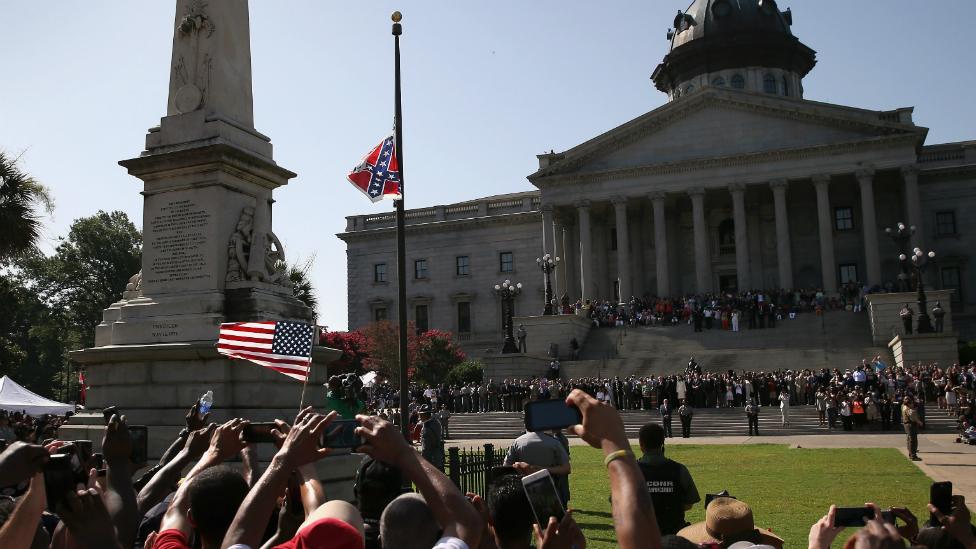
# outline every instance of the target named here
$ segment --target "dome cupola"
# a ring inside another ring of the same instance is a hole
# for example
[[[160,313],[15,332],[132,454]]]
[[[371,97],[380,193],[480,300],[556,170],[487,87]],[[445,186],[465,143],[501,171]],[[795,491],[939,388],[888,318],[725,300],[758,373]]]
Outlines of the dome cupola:
[[[678,12],[666,36],[671,44],[670,51],[650,76],[658,89],[668,94],[672,100],[705,86],[716,86],[802,98],[802,78],[816,65],[816,52],[800,42],[791,32],[792,14],[790,10],[781,11],[775,0],[695,0],[686,10]]]

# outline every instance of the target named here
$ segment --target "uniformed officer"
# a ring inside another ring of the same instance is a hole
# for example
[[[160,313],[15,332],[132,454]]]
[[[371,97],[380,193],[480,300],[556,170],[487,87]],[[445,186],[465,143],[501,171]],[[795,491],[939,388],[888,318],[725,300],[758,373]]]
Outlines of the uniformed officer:
[[[750,401],[745,408],[745,412],[747,416],[749,431],[749,436],[759,436],[758,424],[760,408],[756,402]]]
[[[905,334],[910,335],[912,334],[912,324],[913,312],[907,303],[906,303],[904,307],[899,311],[899,315],[902,321]]]
[[[423,458],[442,471],[444,467],[444,442],[443,438],[442,427],[439,421],[436,417],[432,417],[429,405],[423,405],[419,411],[419,415],[422,426],[420,439],[421,443],[421,451]]]
[[[913,461],[921,461],[917,454],[918,446],[918,440],[917,435],[918,429],[923,423],[915,406],[914,399],[910,396],[906,396],[903,401],[902,410],[902,420],[906,436],[907,447],[909,458]]]
[[[682,400],[681,406],[677,409],[682,426],[682,438],[690,438],[692,417],[694,412],[692,408],[688,405],[686,401]]]
[[[688,524],[683,515],[701,500],[696,486],[686,466],[664,457],[664,445],[665,433],[662,427],[653,422],[643,426],[639,432],[639,442],[643,455],[637,462],[644,476],[647,489],[652,500],[654,512],[662,535],[675,534]]]
[[[663,430],[666,437],[672,437],[672,409],[667,398],[665,398],[662,405],[659,407],[659,411],[662,421]]]
[[[941,334],[944,330],[944,318],[946,313],[944,309],[941,305],[941,301],[937,301],[935,305],[932,310],[932,314],[934,318],[935,322],[934,331]]]

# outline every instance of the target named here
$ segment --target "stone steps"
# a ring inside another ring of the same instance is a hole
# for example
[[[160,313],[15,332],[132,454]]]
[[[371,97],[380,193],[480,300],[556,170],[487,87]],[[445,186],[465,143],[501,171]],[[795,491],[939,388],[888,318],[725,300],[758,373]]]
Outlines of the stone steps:
[[[498,439],[515,438],[525,431],[522,413],[491,412],[482,414],[453,414],[449,422],[450,438],[456,440]],[[828,430],[820,426],[816,410],[811,406],[793,406],[790,413],[791,424],[785,427],[781,425],[779,408],[763,407],[759,419],[760,432],[764,435],[795,435],[822,434]],[[742,408],[702,409],[696,409],[692,426],[692,436],[740,436],[748,434],[746,418]],[[639,430],[646,422],[661,422],[657,413],[648,411],[621,411],[628,436],[636,438]],[[927,410],[927,432],[946,433],[954,432],[956,425],[955,420],[931,405]],[[882,432],[880,421],[858,432]],[[673,431],[680,436],[680,422],[676,413],[673,419]],[[901,432],[901,425],[893,425],[895,432]]]

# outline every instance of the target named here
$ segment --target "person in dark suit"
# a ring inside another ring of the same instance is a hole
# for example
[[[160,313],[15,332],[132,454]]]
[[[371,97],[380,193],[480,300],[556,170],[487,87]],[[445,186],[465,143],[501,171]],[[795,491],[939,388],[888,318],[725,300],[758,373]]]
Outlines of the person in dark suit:
[[[673,436],[672,431],[672,409],[667,398],[665,398],[662,404],[659,408],[659,412],[662,420],[662,424],[665,434],[665,436],[669,438]]]

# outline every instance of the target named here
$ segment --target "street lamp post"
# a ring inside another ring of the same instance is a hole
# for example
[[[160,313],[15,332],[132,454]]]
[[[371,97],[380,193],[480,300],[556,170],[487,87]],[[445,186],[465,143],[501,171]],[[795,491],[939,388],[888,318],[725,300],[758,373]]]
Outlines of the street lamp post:
[[[552,315],[556,314],[554,307],[554,299],[551,282],[551,274],[556,268],[560,260],[560,257],[554,257],[547,253],[540,258],[537,258],[536,261],[544,274],[545,300],[544,315]]]
[[[890,228],[886,228],[885,232],[898,243],[900,253],[898,257],[902,265],[902,279],[909,283],[910,278],[908,272],[910,268],[915,279],[917,292],[917,302],[919,310],[917,334],[930,333],[934,332],[927,310],[927,300],[924,288],[924,274],[928,267],[935,262],[935,251],[925,252],[916,246],[911,252],[907,252],[907,243],[916,230],[914,226],[906,227],[905,223],[899,222],[894,230]]]
[[[503,283],[494,285],[494,291],[501,299],[502,304],[503,326],[505,333],[505,338],[502,353],[507,354],[520,352],[514,336],[513,328],[514,298],[521,293],[522,283],[513,284],[510,280],[505,280]]]
[[[886,234],[895,241],[900,258],[908,253],[908,242],[916,231],[916,226],[906,226],[903,222],[899,222],[894,229],[889,227],[884,230]],[[898,276],[899,286],[899,290],[905,292],[911,291],[911,280],[909,275],[907,262],[901,260],[901,272]]]

